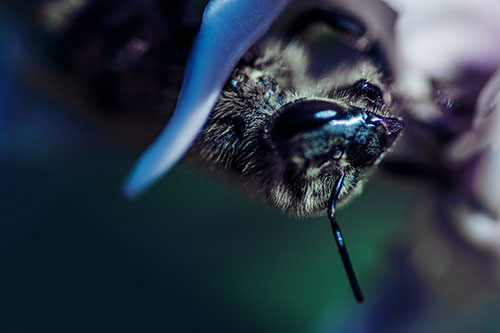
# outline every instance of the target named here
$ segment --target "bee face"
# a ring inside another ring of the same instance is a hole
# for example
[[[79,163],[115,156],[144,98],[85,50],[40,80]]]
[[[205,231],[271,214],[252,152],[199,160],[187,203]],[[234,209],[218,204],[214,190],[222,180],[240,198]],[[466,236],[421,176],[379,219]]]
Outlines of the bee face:
[[[363,183],[400,133],[403,123],[396,118],[399,113],[398,99],[392,88],[390,76],[368,46],[373,43],[369,29],[353,15],[338,13],[333,9],[324,9],[325,1],[310,3],[296,2],[290,13],[283,14],[285,23],[277,22],[278,29],[273,29],[243,56],[225,85],[207,122],[190,151],[191,160],[224,177],[232,175],[252,193],[266,202],[292,214],[303,215],[317,213],[325,210],[334,185],[342,173],[344,177],[338,200],[341,205],[360,192]],[[154,35],[135,33],[123,39],[110,38],[118,52],[102,52],[89,63],[98,68],[95,75],[88,75],[87,65],[77,72],[90,76],[89,91],[102,86],[103,78],[111,78],[115,85],[96,95],[118,102],[118,109],[122,115],[130,108],[155,122],[164,121],[173,98],[165,98],[180,88],[169,81],[178,81],[181,65],[167,56],[173,50],[185,50],[176,40],[172,41],[168,32],[148,23],[154,21],[149,10],[136,11],[124,5],[102,6],[98,2],[84,1],[87,6],[80,18],[75,14],[74,22],[60,32],[63,41],[74,40],[74,31],[90,31],[73,54],[87,54],[92,45],[104,35],[114,36],[128,30],[131,22],[143,22]],[[97,25],[91,29],[82,26],[89,15]],[[99,24],[117,16],[127,18],[112,24]],[[134,51],[139,44],[148,46],[141,54]],[[114,15],[125,11],[130,16]],[[180,38],[188,44],[189,38]],[[48,3],[65,3],[63,0]],[[151,62],[163,65],[151,66]],[[145,101],[154,105],[149,108]]]
[[[318,77],[310,73],[311,58],[306,47],[299,43],[285,44],[276,40],[271,40],[260,46],[259,56],[249,63],[240,63],[226,85],[205,127],[193,148],[194,154],[209,162],[216,171],[231,172],[239,177],[249,190],[265,201],[291,214],[306,215],[323,212],[327,206],[333,186],[342,173],[345,177],[338,200],[343,204],[360,191],[363,183],[399,135],[403,127],[403,122],[393,116],[399,111],[390,85],[372,60],[361,56],[356,64],[341,64],[329,72]]]
[[[60,52],[66,67],[84,78],[92,92],[97,85],[96,100],[117,107],[122,115],[129,105],[135,111],[134,100],[139,101],[141,117],[157,118],[160,107],[168,117],[168,105],[177,98],[177,104],[168,125],[139,161],[124,188],[126,195],[134,198],[171,168],[183,155],[197,137],[190,150],[191,160],[202,165],[201,170],[226,176],[232,175],[252,193],[269,203],[291,214],[306,215],[326,211],[355,296],[359,303],[363,300],[335,214],[337,204],[345,203],[359,193],[364,182],[400,134],[404,124],[398,119],[400,100],[391,85],[390,69],[377,41],[383,34],[367,27],[353,15],[347,14],[344,9],[350,8],[353,13],[367,13],[373,21],[372,1],[315,0],[307,1],[210,1],[205,9],[198,36],[193,40],[192,33],[176,38],[184,29],[173,13],[163,16],[172,20],[164,25],[151,24],[157,17],[147,4],[113,2],[107,5],[89,0],[71,4],[64,0],[47,1],[45,20],[60,44],[71,46],[68,52]],[[271,30],[244,55],[221,91],[224,81],[240,57],[267,29],[286,6],[287,11]],[[181,90],[179,72],[190,47],[190,53]],[[101,52],[97,45],[105,45],[112,43]],[[142,119],[134,111],[133,119]],[[154,101],[149,108],[145,100]]]

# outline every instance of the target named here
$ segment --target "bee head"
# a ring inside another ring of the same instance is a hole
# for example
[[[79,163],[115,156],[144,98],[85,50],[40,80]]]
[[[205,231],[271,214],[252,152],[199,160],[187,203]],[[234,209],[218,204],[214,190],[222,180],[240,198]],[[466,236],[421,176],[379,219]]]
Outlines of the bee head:
[[[379,158],[394,142],[399,135],[403,127],[403,123],[396,118],[384,117],[360,108],[355,107],[347,108],[331,101],[321,100],[305,100],[292,101],[282,107],[271,127],[270,133],[271,141],[284,159],[305,162],[315,161],[322,163],[334,162],[339,169],[346,165],[358,168],[364,168],[373,165]]]
[[[295,19],[291,19],[290,29],[283,23],[285,34],[271,32],[251,48],[241,59],[224,87],[208,120],[190,152],[195,159],[204,161],[203,169],[218,172],[224,177],[230,173],[240,179],[232,182],[243,184],[251,194],[292,215],[320,214],[327,207],[332,191],[340,176],[344,177],[338,193],[338,204],[343,205],[360,192],[365,181],[401,133],[404,123],[398,119],[401,101],[392,84],[392,70],[378,41],[355,17],[339,12],[321,9],[305,10]]]

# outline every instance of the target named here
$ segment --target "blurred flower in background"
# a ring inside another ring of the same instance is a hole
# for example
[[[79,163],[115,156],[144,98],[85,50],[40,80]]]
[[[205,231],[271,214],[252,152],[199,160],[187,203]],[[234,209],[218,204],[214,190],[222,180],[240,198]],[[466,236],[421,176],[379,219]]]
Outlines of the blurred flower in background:
[[[395,8],[398,13],[395,29],[396,46],[400,68],[400,85],[414,104],[411,113],[434,139],[427,149],[428,154],[425,158],[431,158],[430,150],[437,151],[438,159],[443,165],[439,171],[443,178],[455,174],[449,193],[439,201],[439,205],[451,205],[446,215],[454,222],[449,228],[456,228],[465,242],[498,257],[498,221],[500,202],[499,192],[498,159],[499,122],[498,103],[500,88],[499,73],[495,74],[500,64],[500,45],[494,41],[500,32],[500,3],[496,1],[471,1],[467,0],[453,1],[386,1]],[[492,272],[491,279],[498,280],[498,273]]]
[[[500,49],[495,37],[500,33],[500,4],[496,1],[387,1],[398,13],[395,25],[396,60],[399,66],[398,83],[411,103],[407,116],[407,136],[398,148],[396,158],[411,160],[411,166],[403,163],[394,169],[417,179],[420,185],[426,186],[427,192],[413,215],[415,235],[408,248],[415,275],[433,294],[446,302],[447,306],[428,300],[426,311],[438,313],[447,308],[452,313],[466,314],[479,308],[495,307],[499,284],[499,206],[498,145],[500,117],[498,112],[499,82]],[[466,327],[495,327],[485,322],[471,324],[470,318],[461,320],[455,317],[442,327],[448,331]],[[412,285],[409,279],[397,283]]]

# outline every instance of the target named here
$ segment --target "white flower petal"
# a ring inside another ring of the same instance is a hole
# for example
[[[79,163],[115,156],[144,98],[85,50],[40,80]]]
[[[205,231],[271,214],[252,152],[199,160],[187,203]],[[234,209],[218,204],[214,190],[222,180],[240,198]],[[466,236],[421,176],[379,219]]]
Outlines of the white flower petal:
[[[481,68],[485,70],[493,70],[500,65],[500,45],[497,41],[500,34],[500,2],[493,0],[424,0],[420,1],[410,0],[386,0],[387,3],[397,10],[399,15],[396,24],[396,43],[402,71],[402,81],[412,95],[421,97],[428,93],[430,79],[438,79],[445,80],[452,79],[457,69],[468,67]]]
[[[216,101],[225,82],[243,53],[266,32],[274,20],[288,4],[290,0],[212,0],[206,7],[199,33],[196,39],[185,71],[183,84],[173,116],[161,134],[141,157],[128,179],[124,188],[125,194],[130,197],[137,196],[172,168],[183,156],[187,151],[206,121]]]

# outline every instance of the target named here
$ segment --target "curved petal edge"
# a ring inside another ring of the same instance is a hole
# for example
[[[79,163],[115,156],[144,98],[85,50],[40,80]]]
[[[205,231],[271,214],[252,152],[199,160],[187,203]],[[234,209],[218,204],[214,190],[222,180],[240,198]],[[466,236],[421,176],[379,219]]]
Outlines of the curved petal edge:
[[[276,18],[292,0],[211,0],[205,9],[199,33],[195,41],[185,70],[183,83],[175,110],[169,122],[159,136],[140,158],[128,177],[124,187],[124,192],[127,197],[133,198],[139,195],[148,188],[172,168],[185,154],[208,118],[227,79],[243,54],[267,31]]]

